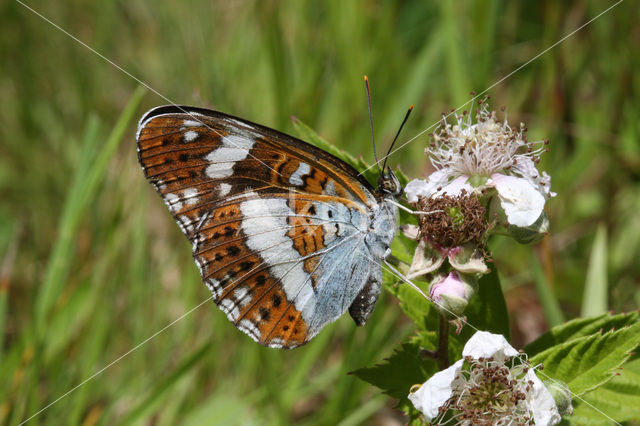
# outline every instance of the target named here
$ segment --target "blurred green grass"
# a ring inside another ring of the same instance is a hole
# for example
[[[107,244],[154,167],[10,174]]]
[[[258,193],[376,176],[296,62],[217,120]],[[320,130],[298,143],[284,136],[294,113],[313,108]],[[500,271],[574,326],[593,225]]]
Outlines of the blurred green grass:
[[[0,424],[18,424],[206,299],[188,244],[141,173],[135,156],[135,121],[147,108],[167,102],[148,91],[142,99],[137,83],[12,0],[0,5],[0,47],[3,59],[0,83],[0,196]],[[370,76],[377,141],[389,142],[410,103],[416,108],[399,142],[404,142],[437,121],[441,113],[468,101],[470,91],[480,92],[613,3],[595,1],[557,2],[464,1],[301,2],[293,1],[189,2],[32,2],[28,4],[173,101],[211,107],[292,133],[291,114],[314,127],[322,136],[351,153],[372,160],[362,75]],[[550,138],[551,150],[541,161],[559,195],[547,204],[552,234],[534,248],[499,239],[491,245],[514,318],[514,337],[523,342],[547,325],[534,288],[550,287],[567,319],[599,309],[628,310],[639,307],[640,190],[639,83],[640,12],[633,2],[625,2],[490,91],[494,107],[508,106],[510,122],[526,121],[532,138]],[[42,413],[29,424],[345,424],[398,420],[391,401],[345,373],[380,360],[412,330],[389,295],[382,299],[371,322],[358,330],[344,317],[301,350],[282,352],[261,348],[233,327],[210,302],[198,309]],[[389,160],[414,177],[429,172],[423,152],[427,139],[425,134]],[[605,277],[610,287],[589,292],[608,300],[582,300],[587,277]]]

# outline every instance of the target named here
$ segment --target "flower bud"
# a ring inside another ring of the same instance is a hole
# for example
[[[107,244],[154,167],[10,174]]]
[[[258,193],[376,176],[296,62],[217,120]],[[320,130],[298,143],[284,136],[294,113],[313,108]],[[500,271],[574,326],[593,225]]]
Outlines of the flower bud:
[[[469,302],[470,298],[475,294],[476,283],[471,277],[462,275],[455,272],[451,272],[447,275],[438,275],[432,282],[429,288],[429,293],[430,297],[440,312],[449,317],[459,317],[464,311]]]
[[[573,408],[572,403],[571,392],[568,387],[564,382],[556,380],[549,380],[547,381],[543,381],[544,386],[548,389],[552,396],[557,406],[559,413],[561,416],[573,414]]]

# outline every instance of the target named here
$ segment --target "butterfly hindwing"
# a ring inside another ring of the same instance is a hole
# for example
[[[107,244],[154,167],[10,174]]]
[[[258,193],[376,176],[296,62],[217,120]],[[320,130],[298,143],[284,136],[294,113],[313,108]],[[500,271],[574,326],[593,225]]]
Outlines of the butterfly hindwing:
[[[154,109],[142,118],[137,135],[139,158],[146,176],[163,198],[180,227],[192,243],[194,259],[217,304],[237,327],[262,344],[277,347],[294,347],[305,343],[327,324],[340,316],[356,301],[363,323],[373,307],[380,287],[369,288],[370,277],[379,275],[379,267],[372,264],[367,253],[360,253],[370,222],[369,213],[377,204],[372,188],[354,169],[326,152],[279,132],[220,113],[196,108],[167,106]],[[362,296],[371,292],[376,293],[374,298]]]

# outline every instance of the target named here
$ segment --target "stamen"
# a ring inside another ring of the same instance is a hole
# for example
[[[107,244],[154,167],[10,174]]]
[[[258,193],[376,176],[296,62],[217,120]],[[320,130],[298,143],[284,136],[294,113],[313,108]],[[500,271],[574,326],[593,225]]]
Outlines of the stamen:
[[[505,117],[502,122],[498,122],[496,112],[487,110],[487,98],[478,101],[475,117],[477,122],[472,124],[471,115],[467,110],[455,115],[455,124],[448,123],[444,114],[442,118],[439,129],[430,135],[430,143],[427,152],[434,167],[439,170],[449,167],[455,177],[463,175],[478,175],[485,176],[510,170],[512,174],[526,176],[523,170],[512,170],[513,162],[518,159],[535,161],[545,150],[548,140],[529,142],[526,135],[528,129],[522,122],[516,131],[510,127]]]

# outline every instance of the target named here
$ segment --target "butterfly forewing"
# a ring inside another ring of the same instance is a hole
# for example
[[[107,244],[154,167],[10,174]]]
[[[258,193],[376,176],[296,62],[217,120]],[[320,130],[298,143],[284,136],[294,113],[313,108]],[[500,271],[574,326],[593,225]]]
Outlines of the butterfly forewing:
[[[373,191],[354,169],[326,152],[277,131],[216,112],[197,108],[168,106],[154,109],[142,118],[137,134],[139,159],[146,176],[160,194],[182,230],[192,243],[194,259],[217,304],[234,324],[262,344],[277,347],[294,347],[305,343],[325,326],[345,312],[363,289],[374,267],[359,251],[369,227],[369,212],[378,205]]]

